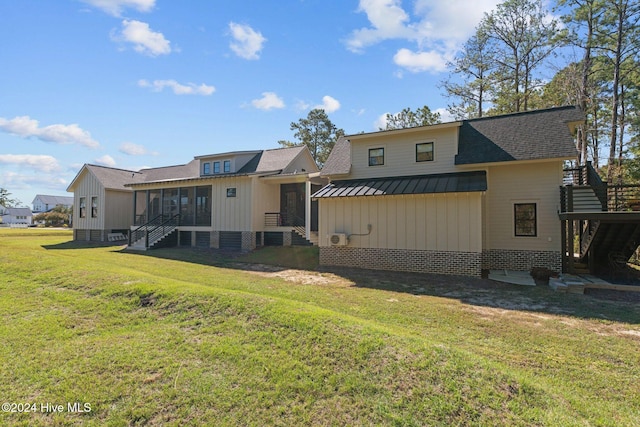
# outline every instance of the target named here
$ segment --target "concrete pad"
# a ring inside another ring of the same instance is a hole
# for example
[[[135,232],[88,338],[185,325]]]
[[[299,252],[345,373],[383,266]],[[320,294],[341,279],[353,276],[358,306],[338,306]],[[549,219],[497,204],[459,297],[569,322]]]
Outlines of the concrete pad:
[[[536,286],[535,282],[533,278],[528,271],[495,270],[490,270],[488,277],[491,280],[507,283],[528,286]]]

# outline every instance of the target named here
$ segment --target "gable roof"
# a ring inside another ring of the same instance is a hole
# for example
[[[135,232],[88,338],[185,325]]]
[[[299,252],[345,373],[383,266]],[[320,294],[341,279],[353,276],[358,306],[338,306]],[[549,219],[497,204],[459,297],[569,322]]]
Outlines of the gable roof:
[[[280,171],[286,169],[304,150],[308,150],[306,146],[302,145],[283,148],[264,150],[254,171],[258,173],[263,172]]]
[[[421,131],[448,126],[459,126],[458,153],[455,158],[456,165],[523,160],[531,160],[553,158],[571,159],[578,156],[571,131],[574,125],[585,120],[584,114],[579,108],[572,106],[561,107],[488,117],[407,129],[376,132],[362,136],[384,137],[386,135]],[[351,169],[351,144],[349,138],[360,138],[360,133],[340,138],[336,143],[321,172],[321,176],[348,175]]]
[[[5,208],[6,215],[17,216],[32,216],[32,212],[30,208],[18,207],[8,207],[10,208]]]
[[[553,158],[571,159],[577,157],[577,152],[571,132],[570,125],[586,120],[584,114],[576,107],[571,106],[541,110],[536,110],[499,116],[467,120],[463,121],[459,131],[458,153],[455,158],[455,164],[459,165],[522,160],[531,160]]]
[[[350,141],[344,137],[340,137],[333,147],[321,171],[321,176],[336,175],[349,174],[351,167],[351,152]]]
[[[40,202],[46,205],[54,206],[61,205],[73,205],[73,197],[67,196],[42,195],[36,195],[32,203],[32,204],[36,202],[36,200],[40,200]]]
[[[82,176],[87,173],[93,174],[98,181],[107,189],[126,191],[132,191],[124,186],[127,184],[133,182],[139,182],[143,180],[143,175],[139,172],[129,170],[119,169],[104,166],[89,164],[85,164],[74,178],[67,188],[67,192],[72,192],[80,178]]]

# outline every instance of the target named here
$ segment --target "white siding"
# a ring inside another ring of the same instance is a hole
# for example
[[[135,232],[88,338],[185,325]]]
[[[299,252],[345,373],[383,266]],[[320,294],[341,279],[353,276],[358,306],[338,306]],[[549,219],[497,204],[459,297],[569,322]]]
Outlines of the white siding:
[[[356,138],[351,141],[352,159],[352,169],[348,179],[371,178],[390,176],[417,175],[456,172],[460,170],[454,164],[454,159],[457,149],[457,143],[458,127],[441,129],[418,131],[410,133],[391,136],[387,140],[380,136]],[[425,142],[434,142],[434,161],[416,162],[416,144]],[[368,166],[368,150],[374,148],[384,148],[384,165],[378,166]]]
[[[252,223],[252,231],[260,231],[265,229],[265,213],[280,212],[280,182],[273,182],[264,181],[257,177],[252,177],[252,198],[253,202]]]
[[[488,168],[488,184],[486,213],[486,245],[488,249],[537,250],[546,251],[557,251],[561,250],[560,239],[560,223],[557,212],[559,207],[559,187],[562,183],[562,161],[550,161],[537,163],[521,164],[512,164],[501,166],[493,166]],[[537,203],[537,237],[516,237],[514,231],[514,203]]]
[[[105,230],[105,189],[95,176],[88,170],[85,169],[82,176],[77,178],[77,183],[74,189],[74,201],[73,220],[74,228],[82,229]],[[91,217],[91,197],[98,196],[98,212],[96,218]],[[80,198],[85,197],[85,217],[80,219]],[[130,212],[132,206],[121,206],[121,209]],[[127,228],[128,224],[122,227]]]
[[[462,193],[368,197],[353,197],[320,199],[319,246],[330,246],[329,237],[331,233],[344,233],[352,235],[349,246],[365,248],[409,249],[443,251],[482,252],[482,192]],[[355,236],[355,234],[367,234],[367,224],[372,224],[371,234],[364,236]]]
[[[252,223],[252,208],[251,204],[252,198],[251,178],[246,177],[233,177],[216,179],[212,181],[212,229],[220,231],[250,231]],[[227,197],[227,188],[236,188],[236,197]]]
[[[128,229],[133,223],[133,191],[125,192],[121,191],[105,190],[105,199],[106,201],[103,207],[98,207],[100,213],[104,212],[104,219],[105,229],[109,230],[114,229]]]

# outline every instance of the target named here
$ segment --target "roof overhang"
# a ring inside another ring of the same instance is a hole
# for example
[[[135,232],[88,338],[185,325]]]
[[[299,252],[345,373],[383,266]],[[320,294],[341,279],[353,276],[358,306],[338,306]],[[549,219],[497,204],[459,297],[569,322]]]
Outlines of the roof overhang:
[[[407,195],[420,194],[450,193],[469,192],[482,192],[487,190],[486,171],[471,171],[465,172],[425,175],[392,177],[369,179],[362,179],[339,181],[334,181],[312,195],[315,199],[342,197],[373,196]]]
[[[454,122],[450,122],[431,125],[391,130],[385,130],[367,133],[362,133],[345,136],[345,138],[351,141],[356,141],[361,139],[365,139],[382,137],[386,138],[394,136],[416,133],[428,131],[447,129],[460,127],[462,124],[461,120]]]
[[[520,165],[525,164],[533,164],[555,162],[562,162],[577,159],[577,155],[576,157],[569,157],[547,158],[537,159],[515,160],[508,160],[496,162],[476,163],[470,163],[456,164],[456,168],[467,169],[476,169],[479,167],[508,166]]]

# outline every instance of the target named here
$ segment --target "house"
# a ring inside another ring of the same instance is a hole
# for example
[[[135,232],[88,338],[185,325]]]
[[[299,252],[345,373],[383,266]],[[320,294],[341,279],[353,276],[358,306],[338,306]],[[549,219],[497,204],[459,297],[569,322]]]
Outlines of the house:
[[[71,209],[73,205],[73,197],[65,196],[43,195],[36,195],[32,203],[34,213],[38,213],[47,212],[58,206],[61,206],[65,208]]]
[[[119,233],[127,233],[132,223],[132,191],[124,185],[136,180],[142,180],[142,174],[139,172],[89,164],[85,164],[77,174],[66,190],[74,193],[73,215],[72,222],[74,226],[74,240],[91,241],[108,241],[108,234]]]
[[[17,227],[23,226],[25,227],[32,224],[32,219],[33,215],[30,208],[18,207],[9,207],[7,208],[1,205],[0,206],[0,224]]]
[[[312,196],[319,204],[320,264],[390,270],[479,276],[484,269],[528,270],[540,265],[560,272],[563,263],[561,222],[558,216],[560,202],[559,187],[563,185],[563,166],[565,161],[575,159],[577,154],[572,134],[575,125],[584,121],[584,114],[572,106],[410,128],[346,136],[337,142],[320,174],[331,182]]]
[[[262,245],[287,245],[312,240],[317,228],[316,203],[312,203],[310,195],[325,183],[308,149],[304,146],[267,150],[239,151],[198,156],[187,164],[141,170],[136,172],[85,164],[67,190],[74,192],[74,210],[75,238],[81,240],[108,240],[109,234],[126,233],[130,234],[130,247],[144,249],[166,245],[194,246],[210,248],[249,250]]]

